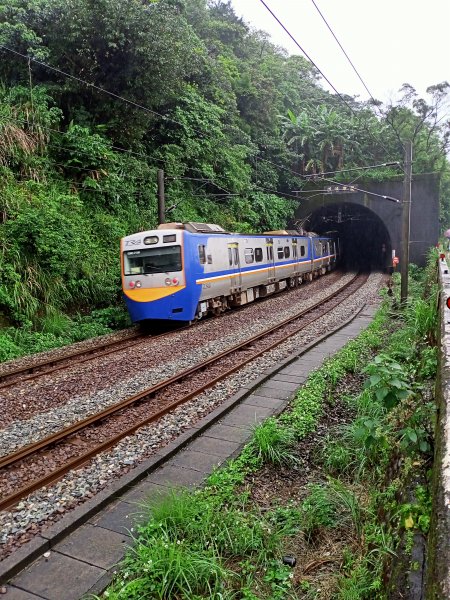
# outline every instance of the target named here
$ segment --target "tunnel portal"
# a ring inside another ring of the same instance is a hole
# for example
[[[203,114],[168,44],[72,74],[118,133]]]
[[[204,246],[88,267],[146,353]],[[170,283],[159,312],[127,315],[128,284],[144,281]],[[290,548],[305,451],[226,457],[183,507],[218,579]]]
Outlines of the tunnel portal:
[[[392,244],[388,230],[378,215],[364,206],[345,202],[338,204],[332,204],[321,207],[312,213],[306,225],[307,230],[313,231],[321,235],[335,236],[339,238],[342,265],[349,269],[376,270],[386,270],[392,263]]]

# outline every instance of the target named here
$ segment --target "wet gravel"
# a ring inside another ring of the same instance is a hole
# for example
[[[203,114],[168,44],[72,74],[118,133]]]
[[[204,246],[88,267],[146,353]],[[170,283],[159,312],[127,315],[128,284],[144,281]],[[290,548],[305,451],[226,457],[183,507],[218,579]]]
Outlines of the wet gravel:
[[[232,376],[161,419],[156,423],[139,430],[136,435],[124,439],[113,449],[98,456],[86,466],[67,475],[60,481],[31,495],[12,510],[0,513],[1,538],[0,559],[32,537],[36,533],[61,518],[64,513],[95,494],[113,480],[125,473],[190,427],[242,387],[261,375],[266,370],[285,357],[296,354],[302,347],[349,318],[356,308],[368,302],[374,302],[384,277],[380,274],[373,274],[362,288],[329,315],[311,325],[304,331],[295,336],[278,348],[259,358]],[[247,322],[251,330],[255,333],[255,324]],[[267,309],[264,321],[267,328],[268,314]],[[131,390],[126,386],[127,395]],[[167,377],[166,373],[160,379]],[[275,297],[271,301],[278,301]]]
[[[334,273],[329,277],[324,277],[304,287],[246,307],[242,310],[225,314],[221,318],[208,320],[190,329],[172,333],[166,337],[140,342],[134,347],[97,359],[91,362],[46,376],[36,381],[24,382],[13,389],[0,390],[0,401],[3,408],[3,418],[0,433],[0,457],[5,455],[25,445],[32,443],[123,399],[137,393],[235,345],[258,332],[263,331],[320,300],[339,288],[354,275],[348,274],[341,279]]]

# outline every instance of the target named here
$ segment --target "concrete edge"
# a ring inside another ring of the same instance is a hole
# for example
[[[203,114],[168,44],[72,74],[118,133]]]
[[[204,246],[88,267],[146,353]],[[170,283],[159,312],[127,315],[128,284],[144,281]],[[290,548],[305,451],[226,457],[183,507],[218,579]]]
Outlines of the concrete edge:
[[[192,427],[183,433],[165,447],[126,474],[116,480],[109,486],[81,505],[71,511],[59,521],[45,530],[5,559],[0,562],[0,584],[6,583],[14,576],[24,568],[71,533],[78,527],[85,523],[97,513],[122,495],[178,452],[221,418],[244,399],[249,396],[263,383],[287,366],[354,321],[366,307],[365,303],[348,319],[335,328],[309,344],[293,355],[284,359],[266,371],[259,377],[251,382],[250,386],[236,393]],[[279,414],[283,411],[297,392],[293,392],[273,414]],[[238,455],[247,442],[244,442],[233,455]],[[38,539],[40,543],[32,543]]]
[[[432,487],[432,513],[428,539],[426,572],[424,598],[442,600],[450,598],[450,414],[449,410],[450,402],[450,310],[445,303],[450,295],[450,281],[449,268],[446,261],[439,260],[439,318],[440,322],[439,341],[438,369],[435,390],[436,407],[435,446]]]

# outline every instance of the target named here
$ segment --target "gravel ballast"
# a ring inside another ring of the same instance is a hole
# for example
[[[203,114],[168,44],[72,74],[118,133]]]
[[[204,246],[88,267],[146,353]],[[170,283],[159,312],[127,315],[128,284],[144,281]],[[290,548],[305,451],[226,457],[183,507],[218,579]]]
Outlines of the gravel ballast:
[[[24,542],[46,526],[59,519],[65,512],[96,493],[107,485],[111,480],[115,479],[168,443],[194,424],[203,416],[222,403],[243,386],[250,383],[278,361],[291,355],[297,354],[304,346],[321,335],[333,329],[351,316],[357,308],[377,297],[377,291],[381,286],[384,277],[380,274],[373,274],[360,290],[323,319],[310,325],[306,330],[295,336],[278,348],[257,359],[248,366],[153,424],[138,431],[136,435],[124,439],[113,449],[98,456],[85,467],[67,475],[60,481],[48,488],[35,493],[22,502],[13,510],[0,513],[0,521],[2,532],[0,542],[4,547],[0,555],[6,556],[13,548]],[[255,333],[255,325],[246,318],[248,327]],[[144,387],[148,385],[148,372],[143,380]],[[265,327],[269,327],[268,318],[266,313]],[[288,309],[297,312],[299,307],[292,307]],[[131,389],[127,385],[126,390],[128,395]],[[220,351],[214,345],[214,353]],[[121,393],[120,389],[110,393]],[[166,364],[173,368],[173,363]],[[233,337],[234,346],[237,340]]]

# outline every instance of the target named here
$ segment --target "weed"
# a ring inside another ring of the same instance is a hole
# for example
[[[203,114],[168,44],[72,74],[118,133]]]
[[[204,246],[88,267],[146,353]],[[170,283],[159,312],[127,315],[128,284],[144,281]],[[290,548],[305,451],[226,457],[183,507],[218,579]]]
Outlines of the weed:
[[[275,418],[270,418],[254,428],[251,444],[256,456],[263,461],[276,465],[292,465],[299,461],[290,450],[295,440],[295,435],[293,431],[287,427],[282,427]]]
[[[301,520],[301,526],[306,539],[310,542],[319,535],[321,530],[327,528],[343,528],[354,527],[358,536],[361,534],[361,523],[362,511],[359,503],[354,493],[343,484],[337,480],[329,479],[328,483],[324,485],[316,484],[309,485],[309,495],[303,502],[301,506],[302,515]]]
[[[195,549],[180,540],[173,541],[162,536],[152,538],[150,543],[138,543],[125,561],[122,572],[108,595],[109,600],[126,597],[130,600],[140,600],[145,597],[168,598],[182,597],[191,598],[198,596],[219,600],[232,597],[223,590],[222,582],[231,575],[213,551]]]
[[[406,374],[404,369],[401,365],[385,354],[379,354],[363,371],[369,374],[369,379],[365,387],[370,390],[378,402],[382,403],[388,410],[394,407],[403,399],[407,398],[412,391],[408,383]]]

